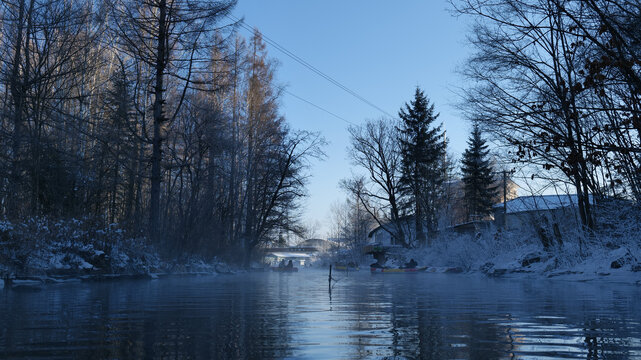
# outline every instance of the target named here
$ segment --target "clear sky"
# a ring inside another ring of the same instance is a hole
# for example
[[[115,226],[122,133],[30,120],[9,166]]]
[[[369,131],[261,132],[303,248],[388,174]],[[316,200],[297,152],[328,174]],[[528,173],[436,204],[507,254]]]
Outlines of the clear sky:
[[[459,100],[455,94],[463,79],[456,72],[470,52],[464,40],[469,29],[462,18],[452,17],[446,0],[417,0],[395,1],[368,0],[240,0],[233,14],[251,26],[256,27],[268,37],[390,114],[396,115],[403,104],[411,100],[416,86],[420,86],[434,104],[450,140],[449,151],[459,158],[465,148],[470,126],[454,106]],[[305,201],[304,222],[320,221],[319,235],[324,237],[329,227],[330,205],[347,197],[339,187],[339,181],[357,171],[350,163],[347,150],[349,145],[348,124],[288,94],[283,94],[281,111],[293,128],[320,132],[330,142],[326,148],[327,160],[313,164],[311,181],[308,186],[309,196]],[[274,48],[268,45],[269,54],[280,61],[276,81],[286,86],[287,90],[355,124],[384,115],[328,82]],[[249,36],[247,31],[240,29],[243,36]]]

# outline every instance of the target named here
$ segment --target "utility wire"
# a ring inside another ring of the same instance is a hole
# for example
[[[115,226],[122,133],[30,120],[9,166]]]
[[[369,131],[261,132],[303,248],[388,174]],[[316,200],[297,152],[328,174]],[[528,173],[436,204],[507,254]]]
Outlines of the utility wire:
[[[323,72],[284,47],[261,32],[262,37],[264,41],[305,67],[311,71],[359,100],[384,114],[390,117],[395,117],[374,104],[328,75]],[[250,25],[230,14],[226,16],[236,22],[242,27],[248,31],[253,33],[254,29]]]
[[[349,124],[356,126],[357,124],[354,123],[342,117],[311,102],[283,88],[281,88],[282,91],[316,108],[332,116]]]

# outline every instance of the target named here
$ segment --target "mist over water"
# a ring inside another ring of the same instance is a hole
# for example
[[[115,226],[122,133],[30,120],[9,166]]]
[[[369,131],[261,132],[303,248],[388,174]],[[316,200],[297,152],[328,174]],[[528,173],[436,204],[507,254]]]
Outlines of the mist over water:
[[[310,270],[297,273],[263,273],[162,279],[151,281],[118,281],[107,283],[78,283],[50,286],[37,293],[0,290],[0,358],[93,358],[97,359],[128,358],[312,358],[343,359],[392,357],[425,359],[466,358],[483,359],[520,358],[641,359],[641,287],[620,284],[567,282],[533,279],[490,279],[476,276],[437,274],[403,274],[335,273],[337,280],[329,295],[326,270]]]

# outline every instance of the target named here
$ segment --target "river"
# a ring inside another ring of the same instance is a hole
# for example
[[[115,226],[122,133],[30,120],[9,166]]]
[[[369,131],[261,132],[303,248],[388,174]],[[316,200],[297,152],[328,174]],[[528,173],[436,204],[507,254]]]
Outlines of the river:
[[[543,279],[495,279],[474,275],[440,274],[370,274],[366,272],[338,273],[330,295],[326,270],[304,270],[297,273],[256,273],[225,276],[173,277],[156,280],[127,280],[99,283],[71,283],[48,286],[40,292],[21,292],[0,289],[0,358],[66,358],[119,359],[135,358],[236,359],[284,358],[335,359],[383,358],[412,359],[542,359],[546,358],[619,359],[641,359],[641,287],[603,282],[582,283]]]

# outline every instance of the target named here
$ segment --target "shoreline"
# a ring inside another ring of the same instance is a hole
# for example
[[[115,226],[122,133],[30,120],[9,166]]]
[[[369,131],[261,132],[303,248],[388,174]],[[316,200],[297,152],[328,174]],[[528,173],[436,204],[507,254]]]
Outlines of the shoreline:
[[[538,273],[534,271],[525,271],[521,269],[495,269],[499,271],[489,273],[478,270],[471,270],[465,271],[461,269],[449,267],[429,267],[425,270],[412,275],[426,276],[435,275],[462,276],[476,276],[489,279],[502,280],[539,280],[588,283],[599,284],[641,286],[641,273],[623,270],[609,273],[597,273],[593,274],[576,271],[559,271],[547,273]],[[222,273],[214,271],[172,272],[141,273],[137,274],[127,273],[118,274],[114,273],[94,274],[42,275],[18,276],[11,278],[0,279],[0,290],[23,291],[40,291],[49,286],[73,283],[101,283],[128,280],[154,280],[172,278],[214,277],[228,275],[240,275],[254,273],[243,269]],[[311,271],[324,271],[329,268],[314,267]],[[370,273],[368,266],[364,266],[365,272]],[[405,276],[400,273],[389,276]]]
[[[89,275],[85,274],[57,276],[44,275],[40,276],[17,276],[13,278],[0,279],[0,289],[15,290],[31,290],[36,291],[43,290],[45,286],[74,283],[99,283],[113,282],[127,280],[154,280],[172,277],[194,277],[217,276],[224,275],[216,272],[207,272],[199,271],[197,272],[178,272],[174,273],[166,272],[142,274],[93,274]]]

